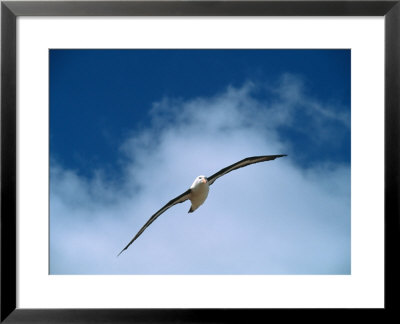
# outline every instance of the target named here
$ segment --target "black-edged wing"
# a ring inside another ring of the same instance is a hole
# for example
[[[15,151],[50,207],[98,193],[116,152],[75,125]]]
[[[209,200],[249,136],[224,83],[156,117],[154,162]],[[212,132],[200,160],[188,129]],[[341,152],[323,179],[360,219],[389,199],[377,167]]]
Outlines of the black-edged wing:
[[[251,164],[268,161],[273,160],[280,157],[287,156],[285,155],[270,155],[266,156],[261,156],[249,157],[242,160],[222,169],[216,173],[209,177],[207,177],[209,186],[213,184],[215,180],[224,175],[234,170],[247,166]]]
[[[179,203],[181,203],[189,199],[189,194],[190,196],[191,189],[188,189],[187,191],[180,195],[170,201],[164,206],[154,214],[151,217],[127,245],[118,255],[118,256],[125,250],[143,233],[146,228],[154,222],[157,218],[159,216],[164,212],[173,206]]]

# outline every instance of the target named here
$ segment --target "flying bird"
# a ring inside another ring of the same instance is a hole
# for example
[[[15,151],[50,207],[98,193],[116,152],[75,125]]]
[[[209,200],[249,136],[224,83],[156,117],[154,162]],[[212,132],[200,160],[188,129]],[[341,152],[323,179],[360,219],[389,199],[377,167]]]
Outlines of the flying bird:
[[[187,200],[191,200],[191,206],[188,213],[194,212],[198,207],[202,205],[208,196],[209,188],[217,179],[230,172],[243,167],[253,164],[273,160],[287,155],[268,155],[266,156],[261,156],[249,157],[242,160],[222,169],[216,173],[209,177],[201,175],[196,178],[190,188],[180,195],[170,201],[153,215],[150,218],[134,237],[118,255],[118,256],[130,246],[145,230],[149,226],[164,212],[176,204],[185,202]]]

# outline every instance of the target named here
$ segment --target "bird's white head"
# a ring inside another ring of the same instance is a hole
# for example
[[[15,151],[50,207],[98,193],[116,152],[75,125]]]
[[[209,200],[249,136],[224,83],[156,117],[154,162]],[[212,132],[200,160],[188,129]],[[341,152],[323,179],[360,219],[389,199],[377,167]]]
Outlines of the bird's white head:
[[[202,175],[201,175],[197,177],[196,177],[191,187],[190,188],[192,189],[196,187],[204,185],[208,183],[207,177],[206,177]]]

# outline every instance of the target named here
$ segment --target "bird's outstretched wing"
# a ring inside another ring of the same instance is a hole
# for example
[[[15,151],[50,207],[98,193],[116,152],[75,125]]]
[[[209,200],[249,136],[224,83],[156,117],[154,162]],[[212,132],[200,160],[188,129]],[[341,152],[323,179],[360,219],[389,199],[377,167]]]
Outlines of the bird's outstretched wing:
[[[216,173],[209,177],[207,177],[209,186],[213,184],[215,180],[224,175],[234,170],[247,166],[251,164],[268,161],[273,160],[280,157],[287,156],[285,155],[270,155],[266,156],[261,156],[249,157],[242,160],[222,169]]]
[[[144,231],[150,224],[156,220],[158,216],[159,216],[168,209],[176,204],[181,203],[189,199],[189,194],[190,196],[191,189],[188,189],[187,191],[180,195],[170,201],[153,215],[150,218],[145,224],[133,238],[127,245],[118,255],[118,256],[130,246]]]

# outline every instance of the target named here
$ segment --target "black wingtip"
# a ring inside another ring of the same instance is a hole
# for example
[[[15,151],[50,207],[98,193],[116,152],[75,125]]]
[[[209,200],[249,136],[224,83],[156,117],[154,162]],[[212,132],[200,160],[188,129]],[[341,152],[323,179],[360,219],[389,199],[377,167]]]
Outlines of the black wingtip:
[[[122,249],[120,253],[119,251],[119,254],[116,256],[119,257],[122,253],[123,252],[127,249],[123,249],[123,251]]]

